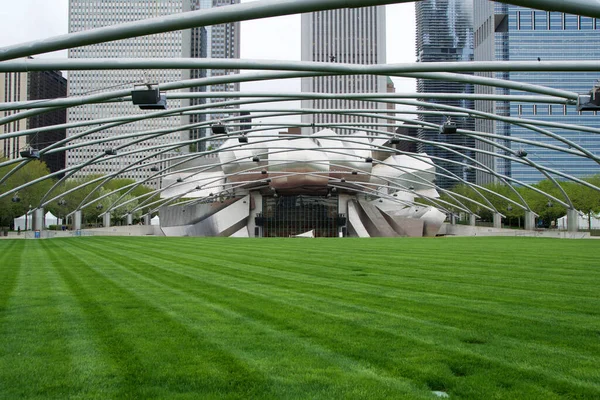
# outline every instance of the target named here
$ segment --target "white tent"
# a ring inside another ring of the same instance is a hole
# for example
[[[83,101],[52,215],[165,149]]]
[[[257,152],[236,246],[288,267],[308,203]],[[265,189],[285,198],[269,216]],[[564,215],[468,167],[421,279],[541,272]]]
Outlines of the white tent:
[[[23,215],[13,220],[14,226],[14,230],[26,230],[24,229],[31,230],[32,228],[32,214],[28,215]],[[62,225],[62,220],[53,215],[49,210],[44,217],[45,221],[44,222],[44,227],[48,227],[50,225]]]
[[[150,222],[151,225],[155,225],[159,226],[160,224],[160,220],[158,215],[154,217],[153,217]]]
[[[45,215],[45,224],[44,222],[45,227],[48,227],[50,225],[61,225],[62,223],[62,219],[60,219],[52,214],[49,210]]]
[[[14,230],[25,230],[25,229],[27,225],[27,229],[31,229],[32,225],[32,215],[27,215],[25,214],[13,220],[14,224]]]
[[[582,215],[578,215],[578,230],[586,230],[590,227],[589,223],[589,219],[587,214]],[[600,229],[600,214],[596,214],[592,213],[591,216],[591,229]],[[558,229],[567,230],[567,217],[566,215],[558,219]]]

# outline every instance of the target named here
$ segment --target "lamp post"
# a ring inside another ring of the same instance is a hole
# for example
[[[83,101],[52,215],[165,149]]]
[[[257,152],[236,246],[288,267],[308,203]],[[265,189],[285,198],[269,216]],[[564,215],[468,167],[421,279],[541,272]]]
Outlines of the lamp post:
[[[61,208],[65,206],[66,204],[66,202],[64,198],[61,198],[57,203],[59,207],[58,212],[57,218],[57,222],[56,226],[61,225],[61,229],[59,230],[62,230],[62,225],[60,218],[60,214]]]
[[[25,216],[25,231],[29,230],[28,229],[28,217],[30,214],[32,206],[30,204],[27,212]]]
[[[98,211],[102,210],[103,206],[102,204],[98,204],[96,207],[96,208]],[[97,216],[97,221],[96,228],[100,227],[99,226],[99,220],[100,216],[98,214]]]

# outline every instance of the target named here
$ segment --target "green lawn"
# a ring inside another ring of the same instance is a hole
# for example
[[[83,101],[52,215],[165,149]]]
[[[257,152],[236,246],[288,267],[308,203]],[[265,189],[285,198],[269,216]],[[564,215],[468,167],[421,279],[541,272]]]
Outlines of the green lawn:
[[[516,399],[600,398],[600,241],[517,238],[344,239],[225,239],[219,238],[83,237],[47,240],[0,240],[0,398],[102,398],[214,398],[265,399],[435,398],[431,391],[444,391],[453,399]]]

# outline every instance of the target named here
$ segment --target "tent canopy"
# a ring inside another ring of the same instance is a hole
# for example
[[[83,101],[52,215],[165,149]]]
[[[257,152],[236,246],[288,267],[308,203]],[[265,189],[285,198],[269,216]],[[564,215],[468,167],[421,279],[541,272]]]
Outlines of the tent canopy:
[[[32,215],[25,214],[13,220],[15,230],[27,230],[25,229],[32,230]],[[47,227],[50,225],[62,225],[63,221],[55,216],[49,211],[44,215],[44,226]]]
[[[54,215],[49,211],[45,214],[44,218],[45,220],[44,224],[45,226],[54,225],[61,225],[62,223],[62,219],[60,219]]]
[[[582,230],[586,230],[590,228],[590,221],[587,214],[578,214],[578,229]],[[600,214],[596,214],[592,213],[591,218],[591,229],[600,229]],[[566,215],[558,219],[558,229],[567,229],[567,217]]]
[[[14,230],[25,230],[26,228],[31,229],[31,225],[32,217],[33,216],[25,214],[13,220],[14,226]]]

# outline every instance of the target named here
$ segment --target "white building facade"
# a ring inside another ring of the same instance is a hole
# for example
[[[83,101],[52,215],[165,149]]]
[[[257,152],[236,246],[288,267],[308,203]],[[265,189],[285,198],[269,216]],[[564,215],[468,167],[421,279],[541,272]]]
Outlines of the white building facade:
[[[386,60],[386,46],[385,5],[376,7],[348,8],[303,14],[301,25],[301,61],[348,63],[355,64],[384,64]],[[302,92],[329,93],[385,93],[387,81],[385,76],[348,75],[350,76],[327,76],[302,79]],[[332,99],[302,100],[303,109],[386,109],[386,104],[363,101],[355,101],[340,98]],[[302,117],[302,123],[327,124],[340,123],[344,124],[386,122],[382,120],[375,121],[370,118],[333,114],[322,113],[318,114],[307,114]],[[320,128],[303,128],[303,134],[308,134]],[[343,135],[354,130],[332,128]]]
[[[95,132],[73,142],[111,139],[100,143],[70,150],[67,154],[67,167],[77,166],[103,154],[106,149],[117,148],[131,141],[140,141],[127,148],[128,155],[106,156],[106,162],[95,163],[82,169],[77,176],[102,175],[117,171],[147,156],[145,149],[156,146],[166,146],[181,140],[188,140],[193,133],[190,129],[138,138],[124,137],[134,133],[174,128],[194,121],[187,117],[173,116],[174,117],[151,119],[115,126]],[[215,27],[199,27],[191,30],[169,32],[74,48],[69,50],[69,58],[151,58],[216,57],[221,39]],[[151,18],[221,5],[220,0],[69,0],[69,33]],[[197,77],[211,76],[210,71],[206,73],[177,70],[115,70],[111,71],[73,71],[69,73],[69,97],[129,88],[133,89],[136,84],[159,84]],[[156,112],[152,110],[144,111],[129,103],[119,103],[93,104],[71,108],[68,112],[68,122],[74,122],[108,118],[118,115],[135,115]],[[145,179],[152,173],[148,167],[129,171],[121,176],[138,180]],[[192,104],[189,100],[177,100],[169,99],[167,108],[172,109]],[[68,129],[68,137],[79,135],[90,127]],[[236,3],[240,0],[229,0],[227,4]],[[158,186],[161,182],[153,181],[151,185]],[[179,150],[188,152],[188,146]],[[238,28],[238,53],[239,57],[239,32]]]

